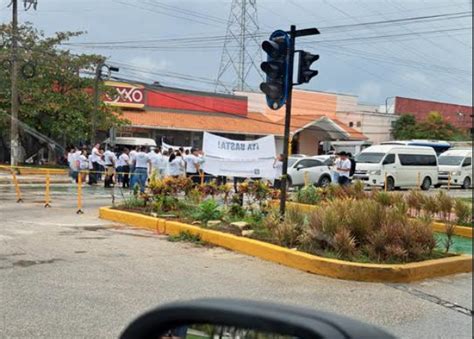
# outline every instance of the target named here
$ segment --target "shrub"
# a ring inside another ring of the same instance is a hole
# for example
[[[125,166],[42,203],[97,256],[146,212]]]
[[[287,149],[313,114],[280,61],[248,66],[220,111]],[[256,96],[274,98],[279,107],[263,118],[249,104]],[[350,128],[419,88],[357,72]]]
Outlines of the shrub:
[[[212,199],[208,199],[201,203],[198,207],[196,211],[193,215],[194,219],[201,221],[204,225],[206,225],[208,221],[221,219],[223,215],[218,203],[214,200]]]
[[[133,209],[140,208],[145,206],[145,202],[141,199],[140,199],[138,195],[133,194],[125,198],[124,196],[124,199],[122,205],[124,208],[129,209]]]
[[[351,201],[348,207],[347,215],[344,217],[346,226],[350,229],[351,233],[355,238],[358,243],[366,242],[365,241],[367,237],[380,223],[383,211],[381,205],[367,199]]]
[[[429,216],[434,217],[439,213],[440,209],[440,207],[437,198],[432,196],[426,196],[423,201],[422,208]]]
[[[155,202],[153,203],[153,207],[154,211],[158,213],[174,211],[178,209],[178,204],[179,202],[177,198],[173,196],[163,195],[159,195],[155,196]]]
[[[424,196],[420,191],[416,190],[410,190],[410,191],[406,196],[406,201],[408,205],[409,208],[415,210],[417,216],[419,215],[421,210],[422,210],[424,200]]]
[[[456,223],[459,225],[471,225],[472,223],[472,206],[460,200],[456,200],[454,205],[454,209],[456,217]]]
[[[444,238],[443,243],[445,250],[446,253],[448,253],[450,249],[450,248],[454,243],[453,237],[456,225],[448,222],[445,225],[446,232],[445,233],[446,237]]]
[[[286,210],[284,220],[272,225],[272,229],[270,229],[276,240],[280,245],[292,248],[299,244],[299,238],[305,226],[306,219],[304,215],[299,208],[290,206]]]
[[[351,232],[346,228],[342,228],[335,233],[332,239],[332,245],[334,249],[340,257],[349,259],[353,257],[357,250],[355,237],[351,235]]]
[[[321,201],[321,197],[318,191],[314,185],[308,185],[296,191],[296,200],[298,203],[309,204],[315,204]]]
[[[439,211],[441,212],[443,220],[448,221],[450,220],[451,214],[453,207],[454,203],[454,199],[447,195],[447,193],[443,191],[439,191],[436,197],[438,204]]]
[[[392,205],[392,199],[390,194],[386,192],[380,191],[379,191],[373,195],[373,199],[380,204],[387,207]]]
[[[356,199],[362,199],[367,198],[367,194],[365,191],[365,184],[360,180],[355,180],[353,184],[352,185],[354,197]]]

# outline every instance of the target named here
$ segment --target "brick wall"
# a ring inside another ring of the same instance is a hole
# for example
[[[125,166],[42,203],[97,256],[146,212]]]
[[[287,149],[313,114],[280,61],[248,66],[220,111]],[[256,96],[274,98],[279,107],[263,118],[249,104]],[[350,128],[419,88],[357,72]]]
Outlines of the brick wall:
[[[418,121],[425,119],[430,112],[435,111],[439,112],[447,122],[458,128],[464,129],[468,131],[472,130],[472,106],[459,105],[453,104],[407,98],[400,97],[396,97],[395,102],[395,113],[400,115],[407,114],[413,114]]]

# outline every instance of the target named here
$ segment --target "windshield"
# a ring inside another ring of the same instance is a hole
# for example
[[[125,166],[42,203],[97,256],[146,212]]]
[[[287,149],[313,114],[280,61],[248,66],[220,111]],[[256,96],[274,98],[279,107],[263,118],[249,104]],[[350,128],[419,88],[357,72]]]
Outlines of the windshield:
[[[298,160],[300,159],[294,158],[289,158],[288,161],[288,167],[290,167]]]
[[[441,165],[460,165],[464,159],[464,157],[460,156],[440,156],[438,160],[438,164]]]
[[[360,153],[356,158],[356,161],[359,163],[379,163],[382,159],[384,157],[385,153],[380,153],[362,152],[364,153]]]

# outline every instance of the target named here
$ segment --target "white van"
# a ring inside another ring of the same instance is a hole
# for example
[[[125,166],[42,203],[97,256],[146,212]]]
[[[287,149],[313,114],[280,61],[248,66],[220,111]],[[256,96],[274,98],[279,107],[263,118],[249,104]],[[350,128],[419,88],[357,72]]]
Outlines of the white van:
[[[149,138],[129,137],[117,137],[115,140],[115,146],[121,149],[125,147],[129,148],[137,146],[147,146],[151,148],[152,149],[157,147],[157,145],[154,139]],[[106,148],[110,148],[111,144],[110,138],[108,138],[102,142],[105,144]]]
[[[438,159],[439,167],[438,186],[447,185],[450,176],[450,185],[456,186],[460,186],[464,189],[470,188],[472,183],[472,149],[452,149],[454,150],[449,150],[441,154]]]
[[[397,187],[416,187],[418,184],[422,190],[427,190],[433,185],[438,185],[438,164],[436,154],[433,148],[429,147],[415,146],[391,145],[376,145],[364,149],[356,158],[356,170],[353,178],[360,180],[371,186],[385,186],[385,174],[387,178],[387,189],[392,190]]]

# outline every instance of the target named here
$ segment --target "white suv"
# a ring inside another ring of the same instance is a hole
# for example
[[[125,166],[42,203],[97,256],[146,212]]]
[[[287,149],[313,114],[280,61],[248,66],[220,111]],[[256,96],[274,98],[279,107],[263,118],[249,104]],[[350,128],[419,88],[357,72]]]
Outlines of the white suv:
[[[289,157],[288,162],[288,186],[303,186],[305,183],[305,172],[307,179],[307,183],[319,186],[326,186],[331,183],[331,176],[330,165],[332,165],[332,156],[312,156],[314,157],[297,158],[293,157]]]

